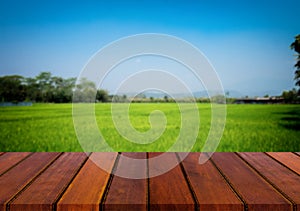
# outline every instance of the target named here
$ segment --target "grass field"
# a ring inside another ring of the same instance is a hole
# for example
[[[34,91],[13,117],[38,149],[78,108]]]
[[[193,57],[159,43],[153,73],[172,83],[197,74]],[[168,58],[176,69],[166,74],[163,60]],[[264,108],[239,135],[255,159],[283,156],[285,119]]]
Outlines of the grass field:
[[[300,151],[300,105],[227,105],[227,117],[225,130],[217,151]],[[0,107],[0,151],[82,151],[81,147],[77,140],[76,134],[74,129],[72,115],[72,104],[35,104],[30,107]],[[104,138],[115,151],[167,151],[175,141],[180,132],[181,122],[179,110],[177,104],[169,103],[156,104],[130,104],[130,121],[135,129],[142,132],[149,130],[150,126],[148,119],[150,112],[154,110],[158,110],[163,111],[167,119],[167,125],[166,129],[160,138],[152,143],[143,145],[130,142],[121,136],[115,128],[111,116],[111,104],[96,104],[95,110],[97,123]],[[200,125],[199,134],[196,143],[193,148],[193,151],[200,151],[207,137],[210,126],[210,119],[211,113],[209,104],[198,104],[200,119]]]

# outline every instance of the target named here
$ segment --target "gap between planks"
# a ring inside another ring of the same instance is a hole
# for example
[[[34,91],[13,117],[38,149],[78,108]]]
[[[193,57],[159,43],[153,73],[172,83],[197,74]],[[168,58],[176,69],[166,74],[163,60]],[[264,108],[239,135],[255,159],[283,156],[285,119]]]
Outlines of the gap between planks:
[[[126,166],[135,169],[144,168],[143,172],[148,176],[144,181],[128,182],[128,179],[120,178],[111,174],[106,175],[108,178],[103,187],[103,191],[93,205],[99,209],[119,206],[123,208],[133,205],[133,201],[122,201],[114,197],[114,192],[118,193],[117,187],[119,183],[123,187],[123,191],[128,186],[143,184],[141,191],[145,197],[140,197],[141,201],[137,206],[138,210],[140,208],[147,210],[158,208],[174,208],[192,210],[198,209],[203,210],[209,210],[225,204],[216,204],[204,205],[202,200],[205,195],[201,196],[197,188],[200,184],[192,177],[196,173],[203,173],[204,169],[200,170],[203,166],[195,165],[194,169],[186,167],[198,159],[194,157],[201,155],[197,153],[192,154],[185,160],[165,175],[149,179],[149,175],[162,163],[148,160],[160,153],[144,153],[142,157],[147,159],[144,166],[129,166],[127,165],[119,170],[118,169],[125,161],[120,159],[119,153],[111,163],[113,172],[126,170]],[[225,173],[219,159],[215,160],[214,157],[206,164],[208,172],[213,171],[215,179],[222,188],[230,194],[234,194],[236,200],[234,205],[231,209],[241,210],[255,208],[260,208],[243,194],[241,194],[240,187],[226,170],[229,166],[225,166]],[[228,160],[228,157],[236,157],[238,165],[252,175],[257,175],[260,177],[254,176],[258,181],[263,180],[278,192],[294,204],[294,211],[299,204],[297,197],[287,190],[281,191],[285,188],[280,186],[275,182],[273,177],[258,169],[258,164],[251,163],[245,156],[248,153],[216,153],[217,157],[222,157]],[[63,210],[64,206],[68,204],[68,194],[73,191],[77,180],[80,181],[80,176],[89,163],[89,159],[87,159],[79,165],[75,165],[75,170],[62,185],[58,194],[51,202],[51,209]],[[283,154],[283,157],[292,156],[294,160],[290,162],[282,158],[274,158],[275,154],[269,153],[261,157],[268,162],[272,163],[276,162],[280,167],[288,169],[288,174],[292,173],[294,176],[289,176],[289,178],[294,178],[295,181],[300,178],[296,171],[299,162],[299,158],[298,154],[294,153]],[[161,185],[170,192],[175,190],[168,190],[169,187],[165,185],[163,180],[170,184],[179,185],[179,188],[174,188],[182,197],[175,200],[177,202],[183,202],[176,206],[167,194],[162,194],[156,189],[161,189]],[[22,195],[41,176],[56,162],[58,158],[51,163],[41,172],[29,183],[19,192],[18,196]],[[180,153],[170,153],[165,159],[166,162],[179,162]],[[28,156],[6,171],[4,175],[16,168],[32,156]],[[143,153],[129,154],[127,152],[127,156],[139,157]],[[18,197],[12,203],[12,208],[18,208],[15,203],[18,199]],[[282,209],[287,207],[286,203],[282,202]],[[174,178],[178,178],[181,182],[178,184]],[[250,173],[249,168],[255,173]],[[1,157],[10,153],[4,153]],[[206,174],[201,175],[204,179]],[[158,199],[157,195],[161,196]],[[258,182],[262,185],[264,183]]]

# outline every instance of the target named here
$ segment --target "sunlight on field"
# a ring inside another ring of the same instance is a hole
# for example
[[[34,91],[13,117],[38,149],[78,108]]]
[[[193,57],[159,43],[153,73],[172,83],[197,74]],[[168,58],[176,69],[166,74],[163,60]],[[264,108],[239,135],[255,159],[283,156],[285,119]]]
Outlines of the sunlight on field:
[[[217,151],[300,151],[300,105],[227,105],[227,117],[225,130]],[[34,104],[33,106],[27,107],[0,107],[0,151],[83,151],[77,140],[76,134],[74,129],[72,115],[72,104]],[[148,104],[131,104],[129,111],[129,119],[134,129],[139,132],[143,133],[151,129],[149,118],[150,113],[156,110],[162,111],[166,118],[166,127],[162,134],[156,141],[146,144],[133,143],[122,137],[116,129],[111,114],[111,104],[95,104],[96,121],[99,129],[103,137],[112,149],[116,151],[167,151],[176,141],[180,132],[181,126],[181,115],[177,104],[171,103],[150,103]],[[200,125],[198,137],[192,151],[201,151],[208,134],[210,128],[211,116],[210,104],[198,104]],[[173,151],[180,151],[185,148],[183,140],[180,145]],[[189,141],[189,130],[184,137]],[[115,119],[123,117],[116,114]],[[190,133],[192,134],[194,129],[191,126]],[[188,108],[181,112],[189,112]],[[89,128],[88,123],[84,127]]]

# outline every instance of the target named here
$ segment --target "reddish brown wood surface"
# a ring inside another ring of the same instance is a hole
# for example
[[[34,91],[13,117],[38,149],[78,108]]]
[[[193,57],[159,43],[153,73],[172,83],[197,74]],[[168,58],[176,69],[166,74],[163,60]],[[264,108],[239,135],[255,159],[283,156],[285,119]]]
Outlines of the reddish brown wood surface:
[[[0,177],[0,210],[131,210],[242,210],[290,210],[299,211],[300,193],[300,176],[297,172],[297,167],[300,162],[298,153],[215,153],[212,158],[201,166],[198,161],[200,153],[192,153],[179,165],[178,158],[184,155],[180,153],[166,153],[162,158],[160,153],[101,153],[92,153],[88,159],[85,153],[46,153],[18,154],[6,152],[0,156],[0,165],[5,165],[3,173]],[[161,174],[164,168],[174,163],[174,168],[164,174]],[[145,179],[132,179],[120,177],[120,175],[126,175],[130,177],[142,177]],[[140,162],[131,163],[129,159],[135,159]],[[99,168],[104,166],[106,170]]]
[[[212,159],[221,171],[229,181],[232,185],[235,190],[243,199],[247,204],[248,210],[270,210],[277,211],[292,210],[292,204],[288,201],[269,184],[254,171],[241,160],[236,154],[232,153],[215,153],[212,157]]]
[[[300,175],[300,158],[299,156],[295,154],[290,152],[285,152],[279,153],[269,152],[271,153],[266,153],[283,164],[294,171]]]
[[[157,210],[195,210],[195,203],[191,192],[184,176],[179,165],[178,165],[170,171],[157,177],[153,177],[149,179],[149,191],[150,209]],[[159,173],[164,167],[164,163],[178,163],[175,153],[168,153],[164,158],[157,161],[152,161],[152,159],[149,159],[149,174]],[[156,153],[149,153],[149,158],[156,156]]]
[[[99,210],[99,205],[102,198],[110,176],[110,174],[104,170],[98,167],[101,166],[106,166],[108,171],[111,172],[117,156],[117,153],[104,152],[106,153],[92,153],[90,157],[85,164],[67,190],[59,201],[57,205],[57,210],[79,210]]]
[[[0,185],[1,189],[0,194],[0,199],[1,209],[5,211],[6,204],[19,192],[32,180],[48,166],[53,160],[59,156],[59,153],[37,153],[32,155],[8,172],[0,177]]]
[[[190,153],[187,158],[183,162],[183,166],[186,172],[188,178],[194,191],[198,201],[201,210],[206,211],[220,210],[229,211],[233,211],[244,210],[243,204],[232,190],[225,180],[211,162],[211,160],[201,165],[198,164],[199,157],[199,153]]]
[[[83,163],[87,158],[86,154],[82,153],[64,153],[47,169],[23,192],[10,204],[10,210],[38,210],[42,211],[53,210],[53,205],[60,195],[69,184],[71,180],[75,175]]]
[[[133,179],[123,178],[118,176],[114,176],[110,185],[107,196],[104,203],[104,210],[147,210],[147,196],[148,192],[147,187],[147,179]],[[118,164],[115,171],[116,175],[127,175],[131,178],[147,178],[147,153],[122,153],[123,156],[120,157]],[[137,159],[139,159],[140,163],[128,162],[127,157]]]
[[[280,191],[294,202],[298,209],[300,208],[300,177],[293,172],[288,169],[265,154],[263,153],[238,153],[244,159],[262,175]]]
[[[10,168],[14,166],[16,164],[21,161],[32,153],[28,152],[21,152],[19,153],[7,153],[0,156],[0,175],[1,175]]]

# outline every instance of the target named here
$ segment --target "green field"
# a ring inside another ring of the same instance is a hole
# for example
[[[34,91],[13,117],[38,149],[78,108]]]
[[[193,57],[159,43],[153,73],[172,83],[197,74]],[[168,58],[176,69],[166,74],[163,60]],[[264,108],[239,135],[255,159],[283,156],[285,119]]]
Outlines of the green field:
[[[300,105],[227,105],[227,113],[226,126],[220,143],[216,151],[300,151]],[[72,111],[72,104],[34,104],[33,106],[27,107],[0,107],[0,151],[83,151],[77,139],[73,124]],[[111,104],[96,104],[95,108],[96,120],[100,131],[108,144],[116,151],[165,151],[169,149],[175,141],[179,134],[181,126],[181,122],[180,113],[177,104],[171,103],[154,104],[131,104],[129,112],[130,116],[130,120],[134,128],[142,133],[150,129],[148,118],[151,111],[156,110],[163,111],[167,119],[167,124],[164,133],[154,142],[150,144],[138,144],[130,142],[120,135],[114,126],[111,116]],[[193,148],[193,151],[200,151],[207,137],[210,126],[211,117],[210,104],[198,104],[198,108],[200,117],[200,125],[199,134],[196,143]],[[90,127],[87,123],[86,128]]]

